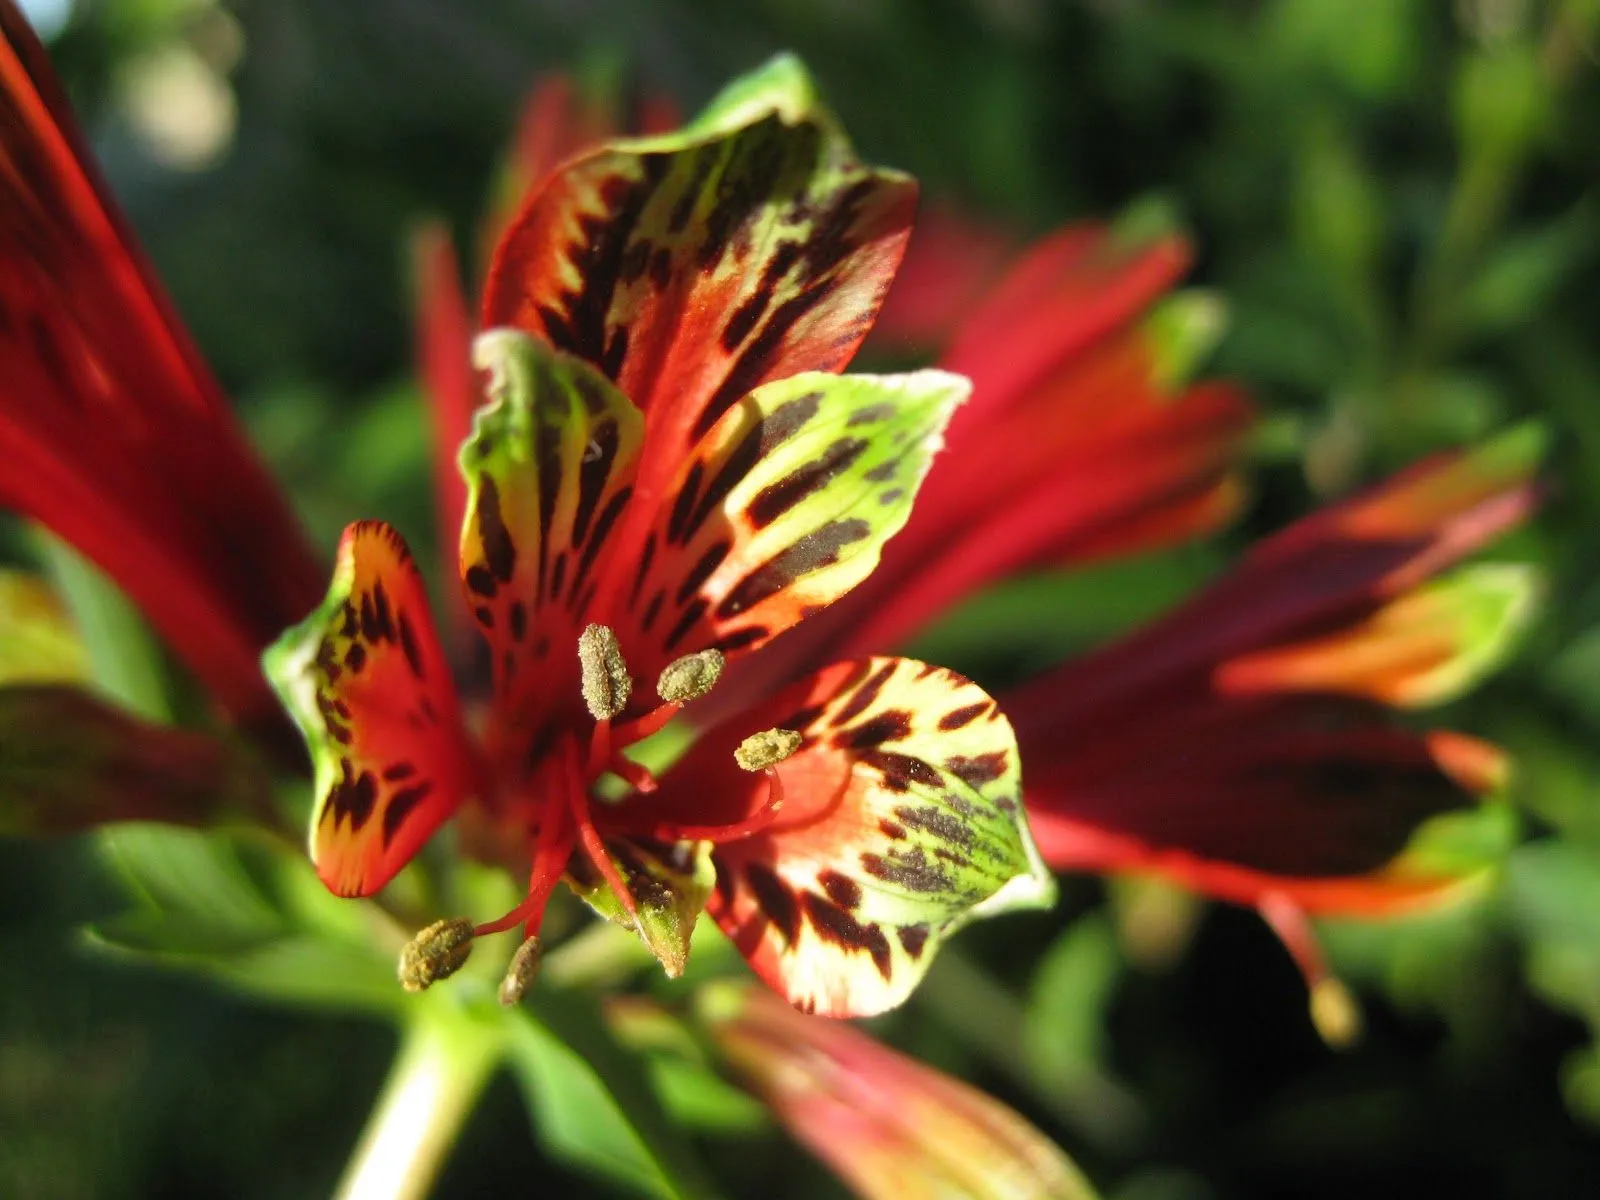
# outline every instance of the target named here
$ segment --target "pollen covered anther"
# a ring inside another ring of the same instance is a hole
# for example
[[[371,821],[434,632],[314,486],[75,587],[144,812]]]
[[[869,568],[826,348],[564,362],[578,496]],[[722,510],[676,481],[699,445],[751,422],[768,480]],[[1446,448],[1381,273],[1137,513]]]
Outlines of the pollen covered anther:
[[[1317,981],[1310,989],[1309,1008],[1313,1024],[1324,1043],[1334,1050],[1345,1050],[1354,1047],[1362,1037],[1364,1022],[1360,1002],[1337,977],[1329,976]]]
[[[708,649],[681,657],[668,664],[661,672],[657,685],[657,694],[664,702],[682,704],[699,698],[710,692],[720,677],[725,663],[724,655],[716,649]]]
[[[420,931],[402,950],[398,966],[398,977],[405,990],[412,992],[423,991],[433,984],[452,975],[466,963],[471,952],[474,930],[472,923],[464,918],[452,918],[438,921]]]
[[[581,667],[581,687],[587,708],[596,721],[610,720],[626,708],[633,682],[627,670],[616,635],[608,626],[590,623],[579,637],[578,651]]]
[[[735,760],[741,769],[752,772],[763,771],[785,760],[799,749],[803,741],[802,735],[795,731],[775,728],[753,734],[743,740],[734,752]]]
[[[498,990],[498,1000],[504,1007],[514,1007],[519,1004],[537,977],[541,961],[540,939],[536,935],[529,937],[522,943],[514,954]]]

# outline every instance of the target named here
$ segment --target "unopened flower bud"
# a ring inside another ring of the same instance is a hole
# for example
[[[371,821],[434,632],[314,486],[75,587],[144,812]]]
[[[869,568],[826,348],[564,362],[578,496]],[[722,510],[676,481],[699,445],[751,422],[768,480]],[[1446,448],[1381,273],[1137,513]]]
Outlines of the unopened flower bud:
[[[623,711],[627,704],[633,682],[628,672],[615,634],[608,626],[590,623],[580,636],[578,644],[583,698],[590,713],[597,721],[608,720]]]
[[[455,973],[464,965],[470,954],[474,934],[472,923],[463,917],[438,921],[419,932],[401,952],[398,970],[399,979],[406,991],[419,992]]]
[[[541,960],[540,939],[536,936],[531,936],[524,941],[514,954],[499,988],[498,997],[502,1006],[513,1007],[519,1004],[537,977]]]
[[[708,649],[678,658],[664,668],[658,679],[657,690],[659,697],[666,702],[686,703],[706,695],[718,681],[725,662],[724,654],[714,649]]]
[[[774,728],[751,735],[743,740],[734,753],[735,760],[742,769],[752,772],[762,771],[786,759],[798,750],[803,741],[802,735],[796,731]]]

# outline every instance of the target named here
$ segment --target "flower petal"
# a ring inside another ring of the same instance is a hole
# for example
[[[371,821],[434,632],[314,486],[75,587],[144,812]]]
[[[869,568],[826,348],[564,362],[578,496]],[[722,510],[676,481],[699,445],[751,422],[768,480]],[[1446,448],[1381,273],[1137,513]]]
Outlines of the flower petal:
[[[657,843],[644,839],[607,839],[607,849],[618,872],[637,902],[637,915],[625,910],[608,884],[584,855],[575,855],[570,863],[568,881],[576,892],[600,914],[623,927],[635,928],[671,978],[679,977],[687,966],[692,931],[712,892],[715,876],[708,842]]]
[[[44,51],[14,6],[0,5],[0,450],[0,504],[34,518],[94,560],[137,602],[191,669],[234,716],[249,719],[277,714],[257,665],[261,648],[316,601],[321,568],[284,498],[250,448],[91,165]]]
[[[322,605],[266,652],[264,668],[306,740],[313,759],[317,797],[311,820],[310,849],[319,875],[331,890],[342,896],[370,895],[386,884],[474,789],[472,760],[461,724],[453,681],[437,637],[420,575],[400,534],[381,522],[365,521],[347,527],[339,547],[332,583]]]
[[[1354,497],[1314,513],[1255,546],[1239,565],[1170,615],[1128,637],[1036,679],[1009,694],[1006,704],[1025,747],[1036,735],[1043,748],[1056,743],[1056,730],[1124,720],[1155,694],[1170,695],[1182,687],[1210,690],[1212,672],[1225,672],[1229,660],[1346,631],[1372,618],[1386,603],[1523,520],[1536,502],[1539,486],[1532,480],[1541,449],[1537,437],[1515,430],[1473,450],[1435,456]]]
[[[1438,894],[1459,881],[1439,873],[1382,872],[1426,819],[1473,803],[1487,779],[1458,769],[1459,748],[1394,727],[1379,708],[1356,701],[1321,696],[1182,700],[1116,730],[1059,731],[1060,752],[1040,751],[1029,758],[1028,810],[1041,852],[1057,870],[1155,870],[1221,898],[1254,905],[1267,890],[1293,894],[1311,911],[1344,901],[1376,907],[1384,896],[1399,904]]]
[[[945,938],[969,921],[1013,909],[1047,906],[1054,898],[1054,884],[1035,851],[1020,809],[1018,758],[1010,727],[994,701],[975,685],[950,671],[905,659],[874,658],[832,666],[778,696],[749,717],[749,724],[801,733],[801,748],[772,769],[781,784],[782,800],[772,823],[743,838],[716,845],[717,889],[709,910],[765,980],[799,1007],[828,1016],[862,1016],[892,1008],[908,996]],[[661,823],[737,820],[760,808],[771,786],[763,776],[740,773],[732,761],[732,733],[723,729],[706,738],[665,780],[659,792],[626,805]]]
[[[728,412],[682,463],[636,558],[615,560],[616,574],[601,591],[627,610],[609,612],[637,669],[649,677],[676,656],[715,646],[728,655],[749,652],[841,596],[870,574],[885,543],[904,525],[951,413],[967,395],[966,381],[943,372],[924,371],[901,376],[807,374],[763,386]]]
[[[801,1015],[758,989],[703,989],[698,1008],[715,1048],[800,1142],[822,1159],[864,1200],[900,1200],[905,1197],[938,1197],[944,1200],[1093,1200],[1094,1190],[1062,1151],[1015,1112],[988,1095],[878,1043],[851,1025]]]
[[[1265,692],[1316,691],[1361,696],[1399,707],[1419,707],[1441,703],[1463,693],[1501,662],[1532,614],[1538,584],[1531,569],[1517,564],[1486,564],[1465,568],[1404,593],[1363,620],[1329,634],[1242,655],[1221,665],[1215,676],[1217,690],[1235,695]]]
[[[520,760],[553,707],[579,703],[577,637],[598,594],[600,574],[618,522],[633,497],[633,471],[642,440],[644,421],[636,408],[592,366],[513,330],[490,330],[475,343],[476,361],[490,373],[489,407],[481,411],[460,460],[470,490],[461,541],[461,578],[476,621],[492,649],[496,712],[507,755]]]
[[[686,452],[738,401],[762,383],[811,370],[838,371],[849,361],[880,306],[909,232],[916,186],[907,176],[860,166],[843,135],[820,107],[801,66],[782,57],[726,90],[695,122],[676,134],[619,142],[570,162],[537,191],[506,233],[494,258],[484,300],[483,325],[519,327],[595,364],[648,416],[653,465],[644,472],[647,492],[663,484]]]
[[[0,568],[0,685],[59,683],[88,683],[90,672],[89,655],[71,618],[57,595],[43,580],[22,572]]]
[[[258,814],[270,804],[268,780],[257,764],[237,748],[202,734],[149,724],[70,686],[38,684],[0,687],[0,833],[15,835],[71,833],[119,821],[141,820],[200,825],[230,814]]]

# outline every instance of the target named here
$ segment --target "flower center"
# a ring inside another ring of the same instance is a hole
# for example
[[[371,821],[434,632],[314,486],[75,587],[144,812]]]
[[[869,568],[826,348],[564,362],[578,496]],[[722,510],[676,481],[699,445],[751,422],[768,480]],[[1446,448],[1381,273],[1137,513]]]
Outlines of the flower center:
[[[469,927],[465,921],[447,922],[450,938],[444,939],[430,926],[407,953],[430,966],[428,972],[412,971],[422,987],[463,964],[471,940],[526,924],[526,938],[502,990],[503,1001],[516,1003],[537,969],[539,929],[547,903],[579,846],[629,916],[638,919],[638,901],[606,845],[591,808],[591,787],[602,775],[613,774],[646,796],[659,786],[651,771],[622,752],[661,730],[690,702],[706,694],[716,683],[724,666],[722,654],[712,649],[681,657],[665,667],[657,682],[658,706],[625,721],[616,720],[627,710],[634,684],[613,631],[604,625],[589,625],[578,640],[582,697],[595,724],[585,747],[580,736],[563,736],[540,764],[530,786],[543,799],[534,840],[529,884],[525,899],[498,919]],[[783,789],[775,766],[800,747],[800,734],[775,728],[749,736],[738,748],[734,757],[743,770],[766,775],[766,800],[753,814],[735,822],[712,825],[630,822],[628,833],[662,842],[700,841],[727,842],[752,836],[772,824],[783,805]]]

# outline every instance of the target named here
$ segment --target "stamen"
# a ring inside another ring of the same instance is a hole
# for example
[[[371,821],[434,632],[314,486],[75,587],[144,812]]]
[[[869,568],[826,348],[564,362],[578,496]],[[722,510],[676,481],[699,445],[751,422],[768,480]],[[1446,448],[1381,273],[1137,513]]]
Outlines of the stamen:
[[[1309,994],[1309,1011],[1313,1024],[1326,1044],[1335,1049],[1347,1049],[1361,1038],[1363,1023],[1359,1001],[1340,980],[1331,973],[1313,929],[1303,909],[1285,894],[1275,891],[1264,896],[1258,906],[1259,913],[1276,934],[1290,954],[1306,983]]]
[[[633,681],[627,670],[615,633],[607,626],[590,623],[579,637],[578,651],[581,667],[581,687],[587,708],[596,721],[608,721],[623,711],[627,704]]]
[[[677,716],[683,706],[681,702],[668,701],[622,725],[612,727],[610,736],[613,745],[624,746],[631,745],[660,731],[673,717]]]
[[[404,989],[410,992],[420,992],[455,973],[466,963],[470,954],[475,931],[469,921],[463,918],[439,920],[422,930],[402,950],[398,966],[398,977]]]
[[[781,779],[774,768],[764,770],[768,785],[766,802],[755,813],[741,821],[718,825],[686,825],[675,823],[664,823],[651,829],[649,836],[661,841],[690,841],[707,840],[721,844],[741,840],[759,833],[774,824],[783,807],[784,797]]]
[[[592,732],[584,772],[585,778],[594,779],[604,772],[613,756],[614,735],[612,723],[608,720],[598,720]]]
[[[617,754],[606,764],[604,771],[619,777],[641,794],[650,794],[658,789],[659,783],[651,771],[641,764]]]
[[[519,947],[513,956],[498,991],[499,1002],[506,1007],[514,1007],[519,1004],[537,977],[541,960],[540,939],[535,935],[527,938]]]
[[[775,728],[753,734],[743,740],[734,753],[735,760],[742,769],[752,772],[761,771],[785,760],[799,749],[804,739],[799,732]]]
[[[576,756],[567,756],[568,785],[566,793],[576,827],[578,838],[591,861],[631,917],[637,918],[637,901],[615,865],[590,814],[586,787],[579,773]]]
[[[546,806],[546,815],[541,825],[526,898],[503,917],[476,927],[473,932],[479,936],[501,932],[524,921],[528,923],[531,935],[538,927],[549,898],[564,872],[574,841],[574,833],[570,825],[567,804],[552,803]]]
[[[714,687],[721,675],[725,662],[724,654],[714,648],[679,657],[662,670],[657,682],[657,693],[664,702],[684,704],[704,696]]]

